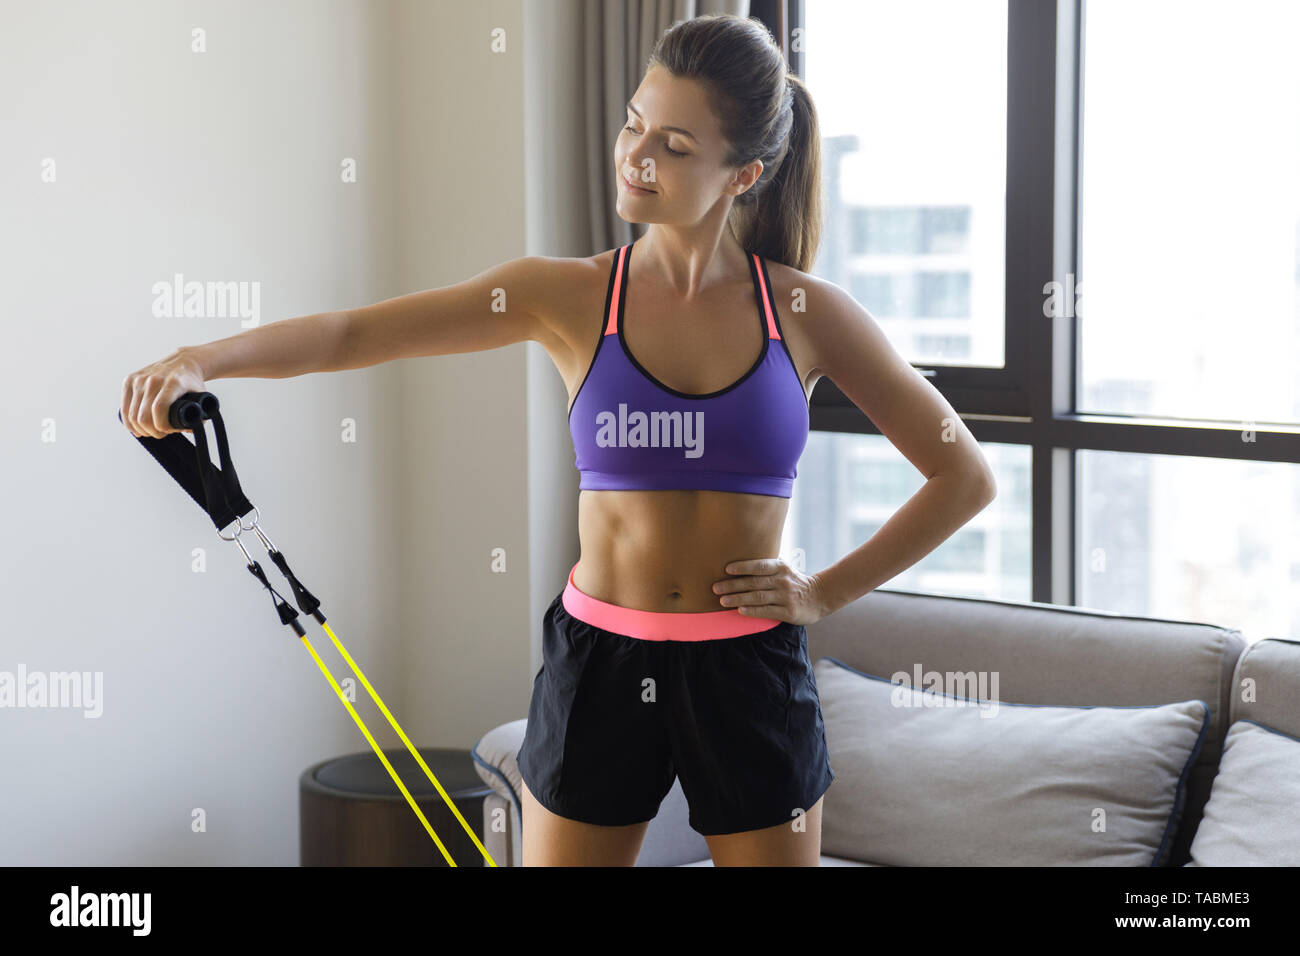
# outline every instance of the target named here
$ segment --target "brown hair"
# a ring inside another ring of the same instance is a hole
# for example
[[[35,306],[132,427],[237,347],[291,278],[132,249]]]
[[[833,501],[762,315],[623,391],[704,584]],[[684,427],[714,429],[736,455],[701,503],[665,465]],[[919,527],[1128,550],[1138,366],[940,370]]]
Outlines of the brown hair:
[[[743,248],[801,271],[809,272],[815,260],[822,230],[820,135],[815,107],[805,84],[787,70],[784,58],[769,30],[759,21],[729,14],[700,16],[676,22],[662,34],[648,60],[647,69],[657,63],[675,76],[695,79],[703,84],[730,148],[723,162],[738,167],[757,159],[763,163],[762,177],[733,203],[729,226]]]

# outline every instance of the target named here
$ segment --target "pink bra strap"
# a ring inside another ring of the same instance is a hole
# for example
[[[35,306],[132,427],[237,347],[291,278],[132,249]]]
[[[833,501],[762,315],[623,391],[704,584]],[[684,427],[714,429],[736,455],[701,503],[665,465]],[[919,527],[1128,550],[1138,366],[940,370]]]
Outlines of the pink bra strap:
[[[776,327],[770,299],[770,292],[767,286],[761,260],[755,253],[751,253],[754,259],[755,268],[757,273],[762,294],[762,301],[767,323],[768,335],[770,339],[781,339]]]
[[[618,315],[624,269],[624,260],[629,246],[620,247],[616,260],[614,282],[610,303],[610,310],[607,317],[605,335],[617,334],[618,328]]]

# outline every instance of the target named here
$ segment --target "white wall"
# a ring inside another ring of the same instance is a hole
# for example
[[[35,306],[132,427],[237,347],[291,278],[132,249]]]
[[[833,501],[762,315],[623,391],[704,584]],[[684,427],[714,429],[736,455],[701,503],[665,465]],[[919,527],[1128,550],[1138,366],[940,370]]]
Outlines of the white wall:
[[[87,720],[79,710],[0,707],[0,864],[296,864],[298,776],[311,763],[367,745],[297,640],[276,622],[269,598],[195,505],[116,422],[122,376],[176,347],[239,333],[239,317],[154,317],[151,286],[180,272],[190,280],[260,282],[261,324],[456,282],[527,250],[559,255],[548,227],[525,226],[525,184],[525,73],[530,54],[556,63],[556,51],[528,49],[525,25],[544,27],[532,5],[370,0],[4,4],[0,59],[0,259],[4,272],[0,497],[7,505],[0,588],[5,614],[0,670],[103,672],[103,716]],[[541,593],[564,582],[553,561],[530,580],[530,532],[554,534],[532,557],[554,550],[572,560],[573,519],[552,514],[573,464],[563,427],[530,444],[534,402],[565,403],[558,375],[534,344],[489,352],[415,360],[325,376],[216,380],[242,481],[270,531],[407,731],[422,745],[468,747],[490,727],[526,714]],[[359,709],[382,744],[400,745],[363,692]],[[307,635],[337,674],[344,669],[328,640],[310,620]],[[490,548],[506,548],[509,573],[490,574]],[[489,51],[490,28],[506,29],[506,53]],[[356,159],[359,182],[340,183],[340,162]],[[191,53],[192,29],[206,30],[207,53]],[[191,832],[194,810],[206,812],[206,833]],[[341,440],[342,420],[355,421],[357,441]],[[45,159],[56,162],[57,181],[41,181]],[[206,571],[192,570],[194,548],[205,550]],[[549,484],[529,498],[529,479]]]
[[[403,362],[403,433],[412,436],[402,496],[403,620],[406,711],[432,742],[467,748],[490,728],[526,716],[533,676],[541,665],[541,622],[545,609],[564,584],[577,555],[577,475],[567,423],[567,392],[543,347],[530,341],[494,351]],[[475,3],[448,28],[431,4],[413,1],[399,5],[398,36],[410,39],[400,52],[399,109],[401,277],[405,287],[418,288],[458,282],[504,259],[525,255],[589,255],[583,153],[580,5],[574,0]],[[448,98],[434,127],[424,103],[430,90],[466,90],[469,83],[474,94]],[[505,51],[492,52],[488,37],[503,30]],[[493,571],[493,552],[504,549],[506,572]],[[413,409],[444,410],[417,422]]]
[[[403,699],[413,722],[429,745],[468,747],[495,725],[526,715],[529,617],[527,485],[526,345],[520,343],[497,350],[399,361],[401,399],[397,414],[404,445],[400,493],[400,573],[402,581]],[[397,223],[400,285],[409,291],[460,282],[500,262],[525,255],[523,89],[525,48],[522,4],[508,0],[463,4],[404,0],[396,6],[399,210]],[[493,573],[492,556],[495,548],[505,549],[506,573]],[[493,30],[503,31],[505,52],[493,52]]]

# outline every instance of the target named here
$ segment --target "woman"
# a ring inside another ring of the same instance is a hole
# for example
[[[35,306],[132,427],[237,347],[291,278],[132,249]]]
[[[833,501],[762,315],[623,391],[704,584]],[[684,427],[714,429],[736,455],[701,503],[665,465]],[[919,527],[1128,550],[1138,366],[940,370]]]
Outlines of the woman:
[[[164,435],[170,401],[218,376],[279,377],[368,366],[398,358],[476,351],[531,339],[543,345],[566,383],[578,470],[580,558],[544,617],[544,665],[536,678],[521,752],[524,865],[632,864],[663,796],[680,776],[693,827],[704,835],[716,864],[815,865],[819,862],[822,796],[833,780],[804,628],[873,589],[920,559],[987,504],[994,494],[991,473],[972,437],[948,403],[894,351],[871,316],[839,287],[809,275],[819,236],[820,153],[814,104],[761,24],[732,16],[704,16],[676,24],[661,36],[614,147],[620,217],[649,225],[637,242],[586,259],[521,258],[460,283],[351,310],[291,319],[176,353],[126,377],[122,416],[132,434]],[[808,430],[808,397],[820,376],[829,375],[929,480],[871,540],[829,568],[807,575],[777,557],[791,486]],[[494,289],[508,292],[508,312],[493,311]]]

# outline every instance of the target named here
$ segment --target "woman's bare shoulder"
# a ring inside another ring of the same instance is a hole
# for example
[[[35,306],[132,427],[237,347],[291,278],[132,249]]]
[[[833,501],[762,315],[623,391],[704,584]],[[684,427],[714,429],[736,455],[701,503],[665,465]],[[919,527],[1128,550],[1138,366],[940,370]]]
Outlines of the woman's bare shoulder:
[[[771,293],[789,349],[795,358],[808,393],[825,371],[818,360],[822,350],[819,346],[818,316],[825,311],[825,305],[835,286],[827,280],[779,262],[765,259],[764,261],[771,283]]]
[[[604,297],[615,250],[609,250],[586,257],[527,256],[514,261],[517,281],[531,311],[556,332],[570,329],[576,319],[578,326],[585,325],[585,313],[594,297]],[[601,311],[597,302],[596,311]]]
[[[525,306],[534,317],[535,338],[546,350],[562,373],[588,360],[603,323],[603,309],[616,248],[585,257],[528,256],[514,261],[511,270],[516,279],[510,283],[522,294]]]

